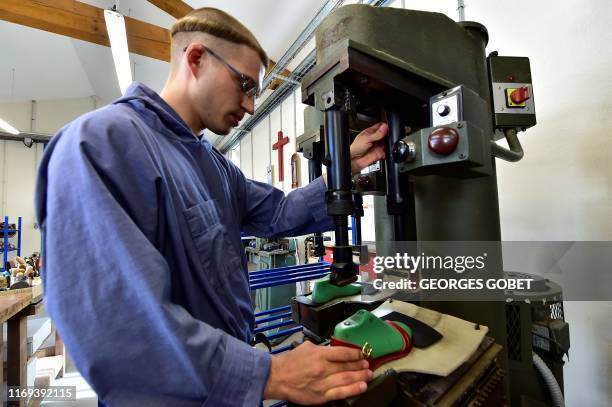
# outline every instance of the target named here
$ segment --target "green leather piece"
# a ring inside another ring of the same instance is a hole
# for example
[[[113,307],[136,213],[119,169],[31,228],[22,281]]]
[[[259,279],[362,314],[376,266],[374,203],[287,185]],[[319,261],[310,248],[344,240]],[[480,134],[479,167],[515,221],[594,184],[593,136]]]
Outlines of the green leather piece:
[[[323,304],[337,298],[354,295],[361,293],[361,286],[356,284],[351,284],[341,287],[332,284],[329,280],[329,276],[327,276],[315,281],[311,297],[311,301],[316,304]]]
[[[382,320],[366,310],[360,310],[348,318],[335,326],[334,338],[357,346],[361,348],[366,342],[371,345],[372,351],[370,357],[374,359],[393,353],[401,351],[404,346],[404,340],[401,334],[394,328]],[[412,334],[411,330],[405,324],[397,323],[408,335]]]

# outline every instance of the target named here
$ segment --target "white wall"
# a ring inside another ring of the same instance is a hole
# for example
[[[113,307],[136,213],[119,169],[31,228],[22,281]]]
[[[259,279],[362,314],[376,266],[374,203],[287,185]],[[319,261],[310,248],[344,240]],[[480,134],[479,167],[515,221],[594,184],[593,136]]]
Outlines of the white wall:
[[[308,106],[302,103],[301,94],[301,89],[299,88],[293,93],[294,105],[295,129],[296,138],[304,133],[304,110]],[[300,186],[304,186],[309,182],[308,167],[308,161],[304,157],[300,157]]]
[[[0,215],[4,216],[8,215],[10,223],[17,222],[17,216],[22,216],[22,255],[28,256],[35,252],[40,252],[40,235],[38,230],[35,226],[34,192],[37,169],[43,150],[43,145],[36,143],[30,148],[25,147],[22,142],[12,141],[0,141]],[[102,103],[100,100],[89,98],[36,101],[9,101],[0,103],[0,117],[7,121],[21,131],[48,134],[53,134],[60,128],[73,119]]]
[[[488,51],[499,50],[500,55],[524,55],[530,57],[538,124],[520,136],[525,152],[525,159],[515,164],[499,162],[498,169],[499,193],[503,240],[558,240],[612,240],[612,99],[612,52],[607,51],[612,43],[612,31],[607,20],[612,13],[612,2],[605,0],[580,1],[576,0],[535,2],[524,0],[509,2],[493,2],[482,0],[467,0],[466,16],[487,25],[490,36]],[[612,302],[571,302],[565,301],[565,316],[570,326],[571,343],[570,360],[564,368],[567,405],[605,406],[612,401]],[[508,21],[520,22],[520,29],[512,29]]]
[[[281,104],[280,113],[280,120],[281,118],[280,129],[283,133],[283,136],[289,138],[289,143],[283,146],[283,152],[284,180],[281,186],[284,191],[291,191],[292,174],[291,167],[291,157],[296,151],[296,136],[295,103],[295,99],[290,96]],[[272,162],[278,162],[276,151],[274,151],[275,155],[275,160]],[[301,154],[300,155],[300,161],[305,161]]]
[[[263,182],[267,182],[266,166],[271,164],[273,168],[273,185],[288,194],[291,190],[291,157],[296,151],[295,138],[303,133],[303,111],[306,106],[301,103],[301,93],[298,89],[255,127],[252,132],[241,139],[240,144],[240,168],[247,177]],[[278,138],[278,131],[283,131],[283,137],[289,137],[289,142],[283,148],[283,163],[284,179],[282,184],[278,180],[278,150],[272,150],[272,144],[276,143]],[[300,187],[308,184],[308,162],[300,155]]]
[[[530,57],[538,124],[521,136],[526,157],[518,164],[499,163],[500,208],[503,215],[503,236],[505,240],[612,240],[612,164],[611,160],[612,139],[609,135],[612,128],[612,74],[612,52],[606,51],[612,41],[612,31],[605,16],[612,16],[612,3],[608,0],[545,2],[520,1],[495,3],[480,0],[467,2],[474,5],[466,10],[467,16],[485,24],[488,28],[491,40],[487,51],[499,50],[500,55],[524,55]],[[510,30],[505,24],[510,13],[514,21],[520,21],[521,30]]]
[[[239,165],[241,169],[245,176],[249,178],[253,178],[253,174],[252,137],[252,132],[243,137],[240,143],[240,161]]]
[[[267,182],[267,172],[266,168],[270,163],[270,123],[269,119],[264,119],[255,127],[251,133],[252,137],[252,146],[253,172],[252,179],[262,182]]]
[[[225,156],[232,161],[235,165],[239,166],[240,164],[240,144],[237,144],[237,145],[226,153]]]
[[[303,134],[304,128],[303,112],[306,107],[301,101],[301,91],[298,89],[291,95],[265,119],[257,125],[253,131],[259,143],[254,153],[254,168],[258,165],[265,166],[271,163],[274,168],[274,186],[287,193],[291,191],[291,157],[296,151],[296,138]],[[289,141],[283,148],[284,182],[279,184],[278,177],[278,150],[272,150],[272,144],[277,142],[279,129],[283,132],[283,137],[288,137]],[[308,162],[300,155],[299,187],[308,184]],[[248,145],[248,136],[241,140],[241,149]],[[263,173],[263,169],[255,169],[257,173]],[[269,143],[265,144],[266,134],[269,138]],[[269,159],[263,159],[267,152]],[[244,162],[246,166],[248,171],[248,162]],[[244,171],[242,163],[240,168]],[[240,155],[243,160],[244,155]]]
[[[22,216],[22,246],[21,255],[27,256],[40,251],[40,236],[35,227],[35,218],[33,192],[37,166],[42,152],[42,145],[36,144],[31,148],[25,147],[21,142],[7,141],[0,141],[0,194],[2,202],[0,212],[3,221],[5,216],[9,216],[9,222],[17,224],[17,217]],[[17,244],[17,240],[13,238],[12,243]],[[10,259],[17,253],[10,253]]]
[[[272,184],[278,188],[282,189],[284,187],[278,182],[280,172],[278,156],[278,150],[273,150],[272,145],[278,141],[278,133],[281,129],[281,105],[271,112],[268,118],[268,132],[269,140],[267,145],[266,145],[269,156],[268,162],[273,166],[273,173]],[[286,144],[283,148],[283,157],[287,154]],[[284,172],[286,173],[286,169],[284,168]]]

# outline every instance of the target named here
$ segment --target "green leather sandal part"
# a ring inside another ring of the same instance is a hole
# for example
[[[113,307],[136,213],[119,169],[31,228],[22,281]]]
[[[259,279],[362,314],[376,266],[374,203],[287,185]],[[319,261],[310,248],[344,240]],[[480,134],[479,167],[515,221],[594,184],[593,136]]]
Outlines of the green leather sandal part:
[[[370,345],[371,351],[370,358],[375,359],[383,356],[402,351],[405,344],[403,337],[397,330],[390,325],[366,310],[359,310],[349,318],[336,325],[333,337],[343,342],[354,345],[360,348],[366,344]],[[412,332],[405,324],[399,323],[395,323],[411,337]]]
[[[323,304],[337,298],[354,295],[361,293],[361,286],[357,284],[351,284],[341,287],[332,284],[329,280],[329,276],[327,276],[315,281],[311,297],[311,301],[316,304]]]

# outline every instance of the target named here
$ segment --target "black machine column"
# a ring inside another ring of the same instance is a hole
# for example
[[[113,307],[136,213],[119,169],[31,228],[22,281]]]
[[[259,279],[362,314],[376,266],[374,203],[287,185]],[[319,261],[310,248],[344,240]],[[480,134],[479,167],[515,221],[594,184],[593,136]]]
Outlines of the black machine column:
[[[353,245],[357,246],[362,244],[361,225],[361,219],[364,215],[363,206],[363,198],[361,193],[354,193],[353,198],[355,207],[354,220],[354,232],[355,240],[353,243]]]
[[[314,158],[309,160],[308,159],[309,178],[309,182],[312,182],[317,178],[322,175],[322,162],[319,158]]]
[[[325,157],[324,136],[324,126],[323,124],[324,116],[322,112],[308,107],[304,112],[304,121],[305,129],[304,134],[300,135],[296,140],[297,151],[302,153],[308,161],[309,182],[312,182],[322,175],[322,168]],[[314,233],[312,249],[314,257],[321,257],[325,254],[325,249],[323,244],[324,240],[321,233]]]
[[[348,216],[354,213],[354,203],[353,205],[350,152],[350,144],[347,113],[335,105],[325,111],[325,135],[328,157],[333,157],[332,161],[326,158],[328,182],[327,213],[334,218],[335,244],[333,251],[333,263],[331,267],[330,281],[337,285],[345,285],[357,281],[357,267],[352,260],[352,248],[349,244],[348,235]]]
[[[395,107],[391,107],[386,110],[387,120],[389,131],[385,141],[385,151],[386,155],[385,166],[387,177],[387,213],[393,216],[394,238],[395,241],[416,241],[417,237],[416,232],[416,225],[414,199],[412,185],[407,174],[400,173],[398,170],[398,165],[393,159],[393,145],[405,136],[405,126],[404,119],[399,110]]]
[[[313,182],[314,180],[322,175],[322,164],[323,166],[322,157],[322,152],[320,155],[315,153],[312,158],[308,160],[309,182]],[[313,255],[319,257],[324,255],[324,251],[323,238],[322,233],[318,232],[313,235]]]

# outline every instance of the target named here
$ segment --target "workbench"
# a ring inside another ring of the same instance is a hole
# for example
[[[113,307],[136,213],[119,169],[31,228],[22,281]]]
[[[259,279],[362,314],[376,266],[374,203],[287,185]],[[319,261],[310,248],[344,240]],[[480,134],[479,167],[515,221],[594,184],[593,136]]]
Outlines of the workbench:
[[[0,292],[0,317],[2,323],[7,322],[7,351],[6,380],[7,386],[23,387],[27,385],[27,365],[28,361],[27,342],[27,317],[38,313],[42,308],[42,286],[38,285],[31,288],[4,291]],[[62,340],[56,335],[53,352],[46,351],[40,356],[49,356],[53,355],[62,357],[62,366],[65,366],[65,353]],[[9,406],[25,406],[25,400],[7,402]],[[0,389],[3,399],[3,404],[6,403],[6,393],[2,383]],[[4,366],[0,363],[0,378],[4,377]],[[33,401],[28,405],[37,405],[41,401]],[[0,343],[3,343],[2,330],[0,330]]]

